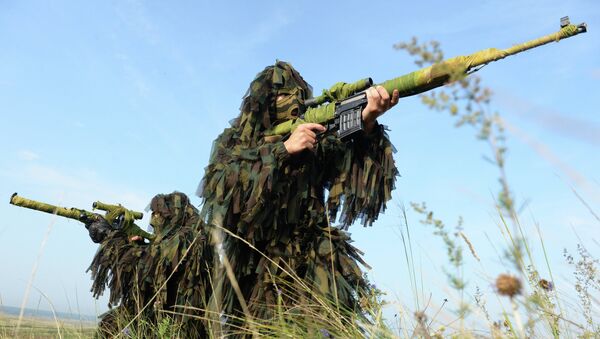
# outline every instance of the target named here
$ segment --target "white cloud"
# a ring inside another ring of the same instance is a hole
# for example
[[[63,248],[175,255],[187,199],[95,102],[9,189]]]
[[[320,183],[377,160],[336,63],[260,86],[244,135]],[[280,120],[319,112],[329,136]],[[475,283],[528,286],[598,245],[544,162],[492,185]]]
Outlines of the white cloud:
[[[18,150],[18,155],[19,159],[27,161],[33,161],[39,159],[39,155],[36,153],[32,151],[28,150],[20,150],[19,152]]]
[[[214,46],[215,54],[218,57],[213,59],[213,67],[228,68],[242,60],[246,59],[250,52],[267,44],[278,34],[286,31],[286,26],[292,25],[293,21],[284,10],[279,10],[264,16],[263,20],[248,28],[244,35],[234,34],[236,35],[223,36],[219,39],[216,46]]]
[[[117,14],[121,19],[125,23],[128,25],[146,41],[149,45],[155,45],[159,43],[160,39],[160,35],[156,26],[152,21],[143,3],[137,0],[126,1],[118,2],[116,8]]]
[[[564,225],[575,227],[589,226],[593,224],[592,221],[587,218],[575,215],[569,215],[564,217],[563,222]]]
[[[145,98],[149,97],[152,88],[151,87],[143,73],[137,66],[134,61],[127,54],[119,52],[115,54],[115,58],[120,62],[123,72],[123,73],[130,83],[132,88],[134,88],[140,97]]]
[[[251,48],[265,43],[272,39],[273,36],[277,33],[282,32],[284,27],[290,24],[290,21],[287,15],[283,11],[279,11],[272,16],[268,16],[268,19],[263,21],[258,25],[257,29],[251,32],[247,37],[247,39],[243,39],[244,44],[247,48]]]
[[[513,113],[520,117],[528,119],[536,122],[538,126],[542,126],[551,131],[564,136],[587,142],[593,145],[600,145],[600,126],[592,121],[585,120],[574,117],[570,114],[559,112],[551,108],[538,106],[521,97],[507,91],[500,90],[496,92],[496,96],[499,102]],[[600,68],[597,75],[600,79]]]

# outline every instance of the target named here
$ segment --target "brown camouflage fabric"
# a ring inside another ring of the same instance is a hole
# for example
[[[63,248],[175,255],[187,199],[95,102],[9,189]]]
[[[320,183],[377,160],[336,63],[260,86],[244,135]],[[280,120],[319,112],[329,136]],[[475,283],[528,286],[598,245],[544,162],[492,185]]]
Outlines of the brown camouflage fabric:
[[[123,232],[113,231],[101,244],[89,268],[93,281],[92,292],[95,297],[100,296],[108,286],[110,290],[109,307],[119,306],[102,318],[100,328],[103,336],[113,336],[119,333],[129,320],[142,311],[139,320],[151,325],[143,327],[137,321],[127,330],[134,332],[140,327],[144,331],[156,330],[156,323],[169,316],[179,326],[177,334],[183,337],[192,337],[204,334],[205,324],[196,317],[205,315],[199,309],[204,309],[210,293],[209,279],[214,260],[212,247],[208,242],[207,231],[199,217],[198,211],[189,201],[188,197],[182,193],[176,192],[167,195],[160,194],[154,197],[151,202],[152,217],[151,221],[156,237],[152,243],[146,244],[131,242]],[[135,333],[139,336],[144,336],[148,333]]]
[[[223,231],[222,249],[230,264],[244,299],[253,316],[266,319],[273,315],[267,306],[279,303],[290,305],[323,297],[331,301],[337,301],[340,307],[349,311],[362,311],[357,299],[367,286],[358,263],[364,264],[359,250],[352,246],[349,234],[344,231],[358,219],[365,226],[372,224],[384,209],[393,189],[397,172],[392,155],[393,149],[381,125],[369,135],[359,137],[348,143],[342,143],[334,135],[326,134],[321,137],[314,152],[306,151],[298,156],[291,157],[286,150],[281,137],[265,137],[265,132],[275,124],[302,114],[304,99],[312,96],[311,88],[290,64],[279,61],[258,74],[242,102],[240,115],[232,123],[214,142],[212,154],[198,192],[203,201],[201,216],[206,223],[226,230],[251,244],[255,249]],[[224,275],[215,278],[222,294],[219,298],[224,314],[235,314],[241,311],[240,302],[229,279]],[[313,286],[312,296],[293,275]],[[288,95],[280,104],[275,99],[279,94]],[[341,227],[331,227],[337,219]]]

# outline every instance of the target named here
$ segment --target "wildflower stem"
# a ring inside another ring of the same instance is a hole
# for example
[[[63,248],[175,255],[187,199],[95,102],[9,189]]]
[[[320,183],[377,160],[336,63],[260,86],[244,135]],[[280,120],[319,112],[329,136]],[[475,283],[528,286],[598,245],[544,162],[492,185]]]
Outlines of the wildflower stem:
[[[513,317],[515,321],[516,333],[518,338],[525,338],[524,331],[524,327],[520,315],[518,311],[518,306],[515,300],[515,298],[510,298],[511,302]]]

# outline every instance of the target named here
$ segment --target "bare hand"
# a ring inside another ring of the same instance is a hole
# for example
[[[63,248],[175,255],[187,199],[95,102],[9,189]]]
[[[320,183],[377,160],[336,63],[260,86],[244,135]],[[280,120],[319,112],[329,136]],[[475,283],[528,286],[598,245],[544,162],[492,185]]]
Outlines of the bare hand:
[[[136,235],[129,237],[129,241],[130,243],[143,241],[143,238],[140,236]]]
[[[368,103],[364,110],[362,112],[362,117],[364,124],[366,133],[371,132],[371,131],[375,124],[376,119],[399,102],[399,94],[398,90],[394,90],[391,99],[385,87],[379,86],[370,88],[366,91]]]
[[[312,123],[306,123],[298,126],[292,133],[289,139],[284,142],[284,146],[290,155],[298,154],[306,149],[313,150],[317,141],[316,132],[325,132],[326,128],[320,124]]]

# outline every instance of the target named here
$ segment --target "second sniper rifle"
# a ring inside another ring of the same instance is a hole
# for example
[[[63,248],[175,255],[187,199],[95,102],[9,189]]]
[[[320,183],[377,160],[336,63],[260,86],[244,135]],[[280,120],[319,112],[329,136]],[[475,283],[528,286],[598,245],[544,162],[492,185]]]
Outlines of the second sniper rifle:
[[[119,204],[117,205],[106,204],[99,201],[93,202],[92,208],[105,211],[105,216],[82,209],[61,207],[29,199],[22,197],[15,193],[11,196],[10,203],[17,206],[31,209],[57,215],[76,220],[88,225],[103,218],[114,230],[120,230],[126,234],[130,238],[134,236],[139,236],[150,241],[154,239],[154,235],[143,230],[133,222],[143,218],[143,213],[127,209]]]
[[[394,90],[398,90],[401,97],[416,95],[444,85],[476,71],[483,66],[491,62],[552,42],[574,36],[587,31],[587,27],[585,23],[577,25],[570,24],[568,17],[563,17],[560,22],[561,26],[560,31],[502,50],[494,48],[487,49],[465,56],[454,57],[433,65],[384,82],[379,85],[384,87],[391,97]],[[336,132],[337,136],[344,141],[350,139],[357,133],[363,130],[361,113],[367,103],[366,89],[373,85],[373,81],[368,77],[351,84],[340,82],[335,84],[328,90],[323,90],[323,94],[317,97],[306,100],[305,104],[308,108],[300,118],[286,121],[273,127],[266,135],[286,135],[293,131],[298,125],[305,123],[317,123],[325,125],[328,130]]]

